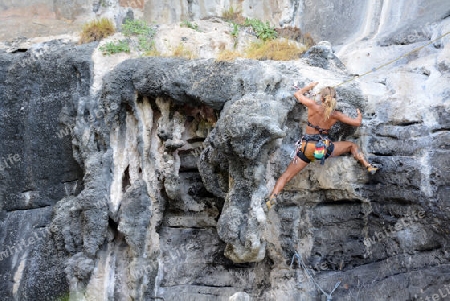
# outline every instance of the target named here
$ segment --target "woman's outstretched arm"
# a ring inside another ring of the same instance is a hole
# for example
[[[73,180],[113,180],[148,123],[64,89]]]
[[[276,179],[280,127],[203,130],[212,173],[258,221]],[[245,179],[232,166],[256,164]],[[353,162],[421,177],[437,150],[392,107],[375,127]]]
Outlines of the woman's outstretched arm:
[[[362,115],[359,109],[357,109],[357,115],[359,115],[355,118],[352,118],[346,115],[341,112],[337,111],[333,112],[333,114],[332,116],[336,119],[344,123],[354,126],[358,127],[361,125],[362,121]]]
[[[299,90],[294,93],[294,97],[301,103],[307,107],[308,107],[312,106],[316,104],[314,100],[310,99],[303,95],[305,93],[309,91],[315,87],[318,83],[319,82],[313,82]]]

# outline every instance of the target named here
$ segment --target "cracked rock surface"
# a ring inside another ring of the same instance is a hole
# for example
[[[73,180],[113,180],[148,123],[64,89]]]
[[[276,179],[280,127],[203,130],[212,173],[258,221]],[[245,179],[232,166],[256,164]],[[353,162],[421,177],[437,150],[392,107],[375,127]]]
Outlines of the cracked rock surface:
[[[372,76],[359,79],[338,87],[338,109],[353,117],[360,108],[364,116],[362,128],[337,124],[332,131],[333,140],[350,140],[361,146],[370,161],[383,167],[379,173],[370,176],[351,156],[329,158],[323,166],[317,163],[308,166],[285,187],[274,210],[265,213],[262,203],[290,161],[289,154],[304,131],[307,110],[295,101],[292,86],[295,81],[299,86],[318,80],[321,86],[336,85],[353,77],[347,73],[360,67],[344,65],[327,43],[322,43],[298,61],[283,62],[238,60],[233,63],[202,59],[192,61],[175,58],[143,58],[124,60],[96,82],[95,55],[96,43],[81,46],[61,41],[42,43],[22,53],[0,53],[0,243],[0,290],[3,300],[52,300],[69,297],[76,300],[320,300],[324,297],[305,272],[305,266],[323,291],[330,293],[339,281],[332,298],[338,300],[420,300],[444,290],[450,281],[449,222],[449,96],[448,39],[443,39],[438,48],[431,45],[423,49],[418,56]],[[448,21],[443,20],[442,28],[448,28]]]

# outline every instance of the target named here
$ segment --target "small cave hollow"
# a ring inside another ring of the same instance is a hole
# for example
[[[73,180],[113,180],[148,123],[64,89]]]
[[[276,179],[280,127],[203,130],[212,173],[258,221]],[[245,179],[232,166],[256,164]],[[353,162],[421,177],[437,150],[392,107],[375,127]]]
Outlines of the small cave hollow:
[[[122,178],[122,192],[125,193],[128,188],[131,184],[130,177],[129,169],[129,165],[128,165],[123,173]]]
[[[187,143],[181,148],[177,150],[180,157],[180,172],[198,172],[197,163],[203,150],[205,149],[204,141],[212,130],[217,122],[217,112],[213,109],[205,105],[197,106],[184,105],[175,109],[185,116],[184,130],[182,138]]]

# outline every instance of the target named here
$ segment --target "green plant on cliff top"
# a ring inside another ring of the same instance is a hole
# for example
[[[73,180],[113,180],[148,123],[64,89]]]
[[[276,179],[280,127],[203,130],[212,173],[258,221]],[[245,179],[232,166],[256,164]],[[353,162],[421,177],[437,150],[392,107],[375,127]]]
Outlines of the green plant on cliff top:
[[[233,27],[233,29],[231,33],[232,38],[233,36],[234,43],[233,47],[236,49],[238,42],[239,29],[239,25],[236,23],[232,23]]]
[[[199,26],[197,24],[189,22],[190,21],[186,20],[182,22],[181,21],[180,27],[184,27],[193,29],[194,30],[199,31]]]
[[[137,36],[137,44],[132,42],[131,44],[139,51],[145,54],[149,53],[154,52],[155,48],[155,43],[153,39],[156,33],[157,32],[144,21],[140,20],[126,20],[122,28],[122,33],[128,37]]]
[[[80,35],[80,44],[88,43],[95,41],[99,41],[106,37],[110,36],[115,33],[115,28],[113,23],[110,19],[104,18],[99,19],[101,20],[96,20],[86,23],[83,27],[82,31]]]
[[[103,55],[109,55],[117,53],[123,53],[121,52],[129,53],[130,51],[130,47],[128,41],[124,40],[118,40],[120,41],[113,42],[109,42],[100,47],[100,51],[101,50]]]
[[[239,33],[239,25],[236,23],[232,23],[233,27],[233,29],[231,33],[231,35],[234,37],[232,38],[237,38]]]
[[[129,20],[126,20],[122,27],[122,33],[126,36],[128,37],[133,36],[138,36],[152,38],[155,34],[155,30],[149,26],[148,26],[146,22],[141,20],[133,20],[127,19]]]
[[[138,49],[143,52],[146,53],[152,51],[155,47],[155,43],[154,41],[142,36],[138,37]]]
[[[123,35],[127,37],[127,39],[116,41],[109,42],[100,47],[103,55],[108,55],[125,52],[126,53],[130,53],[131,49],[136,50],[142,54],[146,55],[149,53],[157,53],[155,47],[155,43],[153,39],[156,33],[157,32],[144,21],[140,20],[133,20],[127,19],[122,27],[122,31]]]
[[[275,27],[272,27],[268,21],[265,23],[260,20],[256,19],[251,19],[247,18],[245,22],[245,26],[251,26],[253,30],[258,38],[264,41],[275,39],[277,37],[277,33],[274,28]]]

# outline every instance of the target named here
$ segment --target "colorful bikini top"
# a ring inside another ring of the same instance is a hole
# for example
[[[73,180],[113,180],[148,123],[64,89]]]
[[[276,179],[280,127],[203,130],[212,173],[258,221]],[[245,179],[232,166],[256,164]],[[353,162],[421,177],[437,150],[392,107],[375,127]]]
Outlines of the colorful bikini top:
[[[308,126],[313,128],[317,130],[321,134],[328,135],[328,132],[331,130],[329,129],[325,129],[321,128],[318,126],[311,124],[308,120],[307,123]]]

